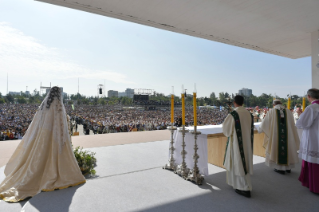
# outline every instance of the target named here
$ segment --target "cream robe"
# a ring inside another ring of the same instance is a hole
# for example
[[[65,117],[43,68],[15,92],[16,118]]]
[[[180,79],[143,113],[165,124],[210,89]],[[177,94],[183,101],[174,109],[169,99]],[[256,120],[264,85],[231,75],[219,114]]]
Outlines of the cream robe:
[[[227,171],[227,183],[235,189],[250,191],[252,190],[252,185],[250,177],[253,173],[253,153],[251,143],[251,124],[252,120],[251,115],[245,108],[241,107],[234,108],[239,116],[241,126],[243,141],[243,146],[245,157],[247,172],[246,176],[243,166],[240,154],[237,136],[235,128],[235,121],[232,115],[228,115],[225,120],[222,127],[223,129],[223,133],[226,137],[230,137],[228,147],[226,152],[225,163],[224,165]]]
[[[66,114],[65,109],[62,103],[62,94],[59,102],[56,96],[49,109],[45,107],[48,95],[42,103],[43,108],[38,110],[34,117],[32,122],[23,138],[7,164],[4,172],[6,177],[0,185],[0,196],[4,201],[13,202],[17,202],[29,197],[31,197],[43,191],[52,191],[56,189],[61,189],[80,184],[85,183],[85,179],[82,174],[74,155],[71,144],[71,139],[69,134]]]
[[[259,133],[264,132],[265,134],[264,141],[264,145],[263,145],[266,150],[266,156],[265,165],[274,168],[278,170],[289,170],[295,166],[299,162],[298,157],[297,151],[299,147],[300,142],[298,134],[294,122],[294,118],[291,112],[286,109],[287,119],[287,131],[288,139],[287,137],[288,145],[288,166],[276,164],[278,163],[278,127],[277,114],[276,109],[285,108],[281,105],[277,105],[272,109],[270,109],[265,118],[261,124],[259,128]]]

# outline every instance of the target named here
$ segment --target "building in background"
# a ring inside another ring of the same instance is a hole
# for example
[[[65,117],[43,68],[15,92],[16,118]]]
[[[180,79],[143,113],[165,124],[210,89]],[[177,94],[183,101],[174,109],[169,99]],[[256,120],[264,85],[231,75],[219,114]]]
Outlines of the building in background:
[[[248,97],[250,97],[252,94],[252,89],[244,88],[243,88],[239,90],[238,94],[241,95]]]
[[[132,98],[133,100],[134,94],[134,89],[128,88],[123,92],[118,92],[117,97],[125,97]],[[110,97],[109,92],[114,90],[110,90],[108,93],[108,97]],[[112,96],[116,96],[115,94]],[[116,90],[115,92],[117,92]]]
[[[126,92],[118,92],[118,97],[126,97],[126,95],[127,97]]]
[[[134,89],[129,88],[128,87],[125,91],[127,97],[132,98],[134,97]]]
[[[108,93],[108,97],[118,97],[118,91],[113,90],[109,90]]]
[[[17,92],[9,91],[9,94],[12,95],[21,95],[21,92]]]

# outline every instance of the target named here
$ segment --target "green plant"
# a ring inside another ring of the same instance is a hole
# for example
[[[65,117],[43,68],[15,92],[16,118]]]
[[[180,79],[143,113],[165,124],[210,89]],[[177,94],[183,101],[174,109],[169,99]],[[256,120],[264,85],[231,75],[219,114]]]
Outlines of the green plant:
[[[80,168],[83,175],[89,174],[91,175],[95,175],[96,173],[95,169],[94,168],[96,165],[96,161],[95,155],[96,153],[85,150],[83,150],[83,147],[76,147],[74,150],[74,154]]]

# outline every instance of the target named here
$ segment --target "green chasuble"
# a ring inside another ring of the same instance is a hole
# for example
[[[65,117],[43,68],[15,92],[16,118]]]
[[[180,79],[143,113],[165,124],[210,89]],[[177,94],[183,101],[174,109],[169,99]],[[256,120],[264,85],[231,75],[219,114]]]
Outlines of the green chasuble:
[[[276,108],[277,117],[278,135],[278,164],[283,165],[288,165],[288,143],[287,124],[287,114],[285,109],[283,109],[284,116],[285,117],[281,118],[280,110],[277,110]]]
[[[242,134],[241,125],[238,113],[235,110],[230,113],[233,117],[235,122],[235,128],[238,141],[238,144],[240,153],[243,166],[245,173],[246,176],[247,172],[245,157],[243,146],[243,141]],[[252,150],[253,152],[253,148],[254,130],[254,118],[252,114],[251,115],[251,120],[252,118],[251,127],[251,144]],[[224,159],[224,162],[225,164],[226,154],[230,138],[229,136],[228,138]]]

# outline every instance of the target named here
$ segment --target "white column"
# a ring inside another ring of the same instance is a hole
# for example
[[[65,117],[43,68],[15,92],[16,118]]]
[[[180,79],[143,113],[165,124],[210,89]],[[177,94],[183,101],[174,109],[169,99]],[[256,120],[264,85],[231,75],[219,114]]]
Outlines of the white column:
[[[319,89],[319,68],[317,67],[317,63],[319,67],[319,31],[314,31],[316,32],[311,33],[311,38],[312,58],[312,88],[316,88]]]

